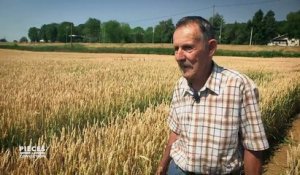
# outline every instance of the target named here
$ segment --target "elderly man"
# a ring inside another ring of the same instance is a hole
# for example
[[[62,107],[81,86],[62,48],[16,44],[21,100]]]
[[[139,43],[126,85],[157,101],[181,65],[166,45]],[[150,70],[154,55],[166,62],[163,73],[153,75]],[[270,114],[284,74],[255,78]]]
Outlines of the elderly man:
[[[182,72],[182,76],[177,83],[173,95],[168,122],[171,131],[166,148],[157,170],[157,174],[199,174],[243,174],[261,174],[261,163],[262,151],[269,147],[261,118],[261,115],[258,103],[258,90],[254,83],[246,76],[235,71],[218,66],[212,59],[217,47],[217,42],[214,37],[213,29],[210,23],[201,17],[193,16],[183,18],[177,23],[173,38],[175,53],[175,57]]]

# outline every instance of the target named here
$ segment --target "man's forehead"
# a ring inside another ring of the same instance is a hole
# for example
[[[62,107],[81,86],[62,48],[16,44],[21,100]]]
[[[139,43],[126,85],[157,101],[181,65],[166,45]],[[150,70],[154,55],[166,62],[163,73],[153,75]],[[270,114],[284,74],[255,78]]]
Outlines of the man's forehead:
[[[191,22],[184,24],[176,28],[175,31],[178,29],[189,28],[189,29],[192,28],[202,33],[202,31],[198,24],[195,22]]]
[[[185,25],[178,27],[175,31],[173,36],[174,38],[174,40],[179,38],[194,39],[201,39],[203,35],[201,31],[197,25],[198,24],[193,24],[189,25]]]

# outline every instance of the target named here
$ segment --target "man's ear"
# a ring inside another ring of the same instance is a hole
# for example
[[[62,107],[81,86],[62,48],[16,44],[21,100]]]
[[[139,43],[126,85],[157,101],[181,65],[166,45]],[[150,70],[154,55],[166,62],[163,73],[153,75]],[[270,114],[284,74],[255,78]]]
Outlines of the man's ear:
[[[212,57],[216,51],[217,47],[217,40],[213,39],[211,39],[208,41],[209,55],[210,56]]]

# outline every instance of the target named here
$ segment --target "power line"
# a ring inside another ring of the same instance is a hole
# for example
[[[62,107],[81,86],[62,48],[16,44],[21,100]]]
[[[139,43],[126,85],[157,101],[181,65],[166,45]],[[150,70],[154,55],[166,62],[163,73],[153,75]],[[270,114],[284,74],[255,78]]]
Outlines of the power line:
[[[151,21],[160,19],[171,18],[175,16],[183,15],[192,13],[194,12],[206,10],[213,9],[216,7],[222,7],[220,8],[227,7],[241,6],[252,5],[256,5],[270,3],[277,2],[281,0],[265,0],[263,1],[256,1],[240,3],[234,3],[228,4],[214,5],[198,9],[191,10],[187,11],[184,11],[177,13],[161,16],[158,16],[149,18],[145,18],[129,21],[128,22],[128,23],[139,22]]]
[[[129,21],[129,23],[134,22],[149,21],[155,20],[159,19],[168,18],[181,15],[185,14],[190,13],[196,12],[202,10],[207,10],[211,8],[212,8],[212,6],[208,6],[210,7],[207,7],[199,9],[192,10],[186,11],[181,12],[173,14],[163,16],[159,16],[150,18],[139,19],[137,20]]]
[[[238,3],[226,4],[220,5],[216,5],[216,7],[229,7],[240,6],[251,5],[255,5],[269,3],[277,1],[281,1],[279,0],[267,0],[263,1],[258,1],[250,2]]]

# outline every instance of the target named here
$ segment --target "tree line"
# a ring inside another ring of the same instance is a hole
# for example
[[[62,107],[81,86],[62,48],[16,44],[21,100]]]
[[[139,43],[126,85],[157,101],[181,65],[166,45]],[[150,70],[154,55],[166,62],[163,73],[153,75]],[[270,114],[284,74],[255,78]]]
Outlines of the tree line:
[[[226,24],[222,15],[216,14],[214,18],[210,18],[210,21],[213,22],[216,27],[216,35],[220,43],[227,44],[249,44],[250,42],[253,44],[262,45],[267,44],[270,40],[279,35],[286,35],[290,38],[300,38],[300,10],[296,12],[291,12],[287,15],[286,20],[282,21],[275,21],[275,13],[271,10],[264,14],[262,10],[258,10],[254,15],[252,19],[245,23],[238,23],[236,22],[232,24]]]
[[[76,26],[71,22],[63,22],[59,24],[55,23],[47,24],[42,25],[41,28],[31,27],[28,32],[28,36],[32,42],[37,42],[41,41],[48,42],[70,42],[109,43],[170,43],[174,29],[173,23],[171,19],[160,21],[159,24],[154,27],[149,27],[145,30],[141,27],[131,28],[129,24],[125,23],[121,23],[115,20],[111,20],[102,24],[100,20],[93,18],[89,18],[84,24],[80,24]]]
[[[129,24],[125,23],[121,23],[115,20],[111,20],[103,23],[99,20],[95,18],[89,18],[84,24],[80,24],[76,26],[72,22],[68,22],[45,24],[39,28],[35,27],[30,27],[28,31],[28,36],[31,42],[73,42],[105,43],[172,43],[172,35],[175,29],[172,19],[164,20],[160,21],[155,27],[149,27],[145,29],[140,27],[131,28]],[[273,38],[281,34],[285,34],[292,38],[300,38],[300,11],[296,12],[290,12],[284,21],[275,21],[275,13],[271,10],[264,14],[262,10],[258,10],[254,15],[252,19],[245,23],[240,23],[236,22],[232,24],[226,24],[223,16],[217,13],[208,20],[214,25],[216,37],[221,44],[249,44],[251,38],[253,44],[266,44]]]

